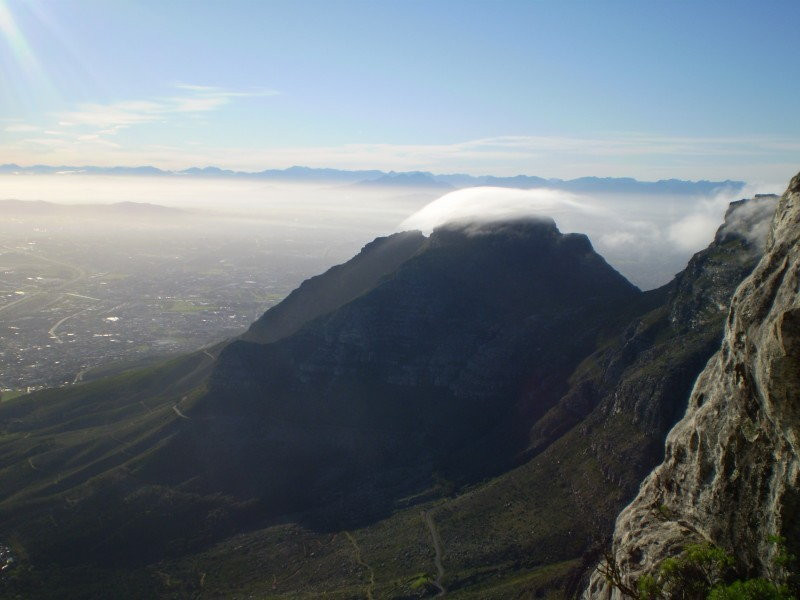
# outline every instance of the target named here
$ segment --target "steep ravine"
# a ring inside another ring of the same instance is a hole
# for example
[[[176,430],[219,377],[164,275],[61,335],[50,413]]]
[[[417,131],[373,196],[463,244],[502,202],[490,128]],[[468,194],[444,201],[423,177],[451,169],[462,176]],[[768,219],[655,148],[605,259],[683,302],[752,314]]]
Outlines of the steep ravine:
[[[667,436],[664,462],[645,479],[636,498],[617,518],[612,552],[630,586],[644,573],[652,572],[662,559],[678,554],[689,542],[710,541],[735,555],[740,571],[750,576],[765,574],[776,549],[766,538],[775,534],[786,536],[789,550],[797,553],[800,530],[798,511],[800,506],[798,436],[800,429],[800,234],[800,173],[792,180],[777,209],[763,257],[751,275],[739,287],[732,300],[721,348],[711,359],[694,386],[686,415]],[[624,597],[595,572],[583,598],[617,600]]]

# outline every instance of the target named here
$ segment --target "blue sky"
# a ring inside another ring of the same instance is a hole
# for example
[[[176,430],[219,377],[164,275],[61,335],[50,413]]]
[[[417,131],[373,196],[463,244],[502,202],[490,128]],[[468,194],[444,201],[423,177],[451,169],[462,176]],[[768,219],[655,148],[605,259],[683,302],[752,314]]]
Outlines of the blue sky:
[[[150,164],[164,168],[215,165],[247,171],[301,165],[575,177],[586,175],[734,179],[782,183],[800,168],[800,35],[800,2],[650,2],[372,1],[274,2],[268,1],[0,0],[0,162],[117,165]]]

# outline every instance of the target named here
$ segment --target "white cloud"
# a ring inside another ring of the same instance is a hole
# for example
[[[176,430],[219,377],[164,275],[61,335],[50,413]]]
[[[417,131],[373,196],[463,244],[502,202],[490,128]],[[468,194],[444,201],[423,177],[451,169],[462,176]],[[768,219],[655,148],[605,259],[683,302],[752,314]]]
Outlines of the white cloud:
[[[173,112],[203,112],[215,110],[229,102],[229,97],[220,95],[206,95],[198,97],[171,98],[170,101],[174,103],[170,108]]]
[[[180,84],[175,87],[179,93],[168,97],[129,100],[105,103],[84,103],[71,110],[50,114],[48,121],[39,126],[8,118],[0,120],[7,124],[1,129],[10,135],[0,148],[0,160],[25,164],[41,163],[64,164],[92,164],[110,166],[136,164],[155,164],[168,167],[181,156],[181,148],[175,148],[171,153],[152,144],[126,145],[119,141],[110,139],[127,129],[146,124],[159,124],[209,114],[238,98],[271,96],[278,92],[264,89],[233,90],[217,87]]]
[[[23,133],[36,132],[40,130],[40,128],[35,126],[26,124],[19,123],[6,126],[4,131],[11,133]]]
[[[122,128],[144,123],[150,123],[171,116],[188,113],[201,113],[213,111],[227,104],[234,98],[276,96],[276,91],[263,89],[249,90],[229,90],[217,87],[180,84],[175,87],[183,92],[179,95],[141,100],[132,100],[109,103],[89,103],[80,105],[74,110],[61,112],[56,115],[60,126],[82,126],[100,128],[102,133],[115,132]]]
[[[411,216],[400,225],[399,229],[417,229],[427,232],[444,223],[464,221],[480,223],[534,216],[558,218],[568,212],[578,212],[588,214],[598,214],[602,209],[582,202],[578,196],[563,191],[543,189],[527,190],[491,187],[486,186],[459,190],[444,195]]]
[[[488,187],[480,187],[459,190],[443,195],[400,223],[397,229],[419,229],[427,233],[437,226],[450,222],[486,222],[525,217],[552,217],[561,231],[587,234],[598,252],[633,282],[645,289],[664,284],[683,268],[691,255],[704,248],[711,242],[731,200],[754,195],[751,187],[733,196],[721,194],[713,197],[683,196],[651,196],[636,194],[607,194],[577,195],[561,191],[541,189],[524,190]],[[741,225],[735,225],[734,229],[751,237],[753,241],[762,240],[767,230],[761,224],[769,222],[769,202],[754,203],[752,210],[740,212]]]
[[[187,90],[197,92],[213,93],[222,91],[223,89],[215,86],[197,85],[193,84],[177,83],[174,87],[178,89]]]
[[[713,236],[714,232],[720,224],[720,221],[707,214],[691,214],[670,225],[667,233],[668,239],[678,247],[684,250],[695,250],[701,247],[704,243],[708,243]]]
[[[616,231],[600,235],[600,242],[609,247],[617,247],[635,244],[639,239],[637,235],[629,231]]]

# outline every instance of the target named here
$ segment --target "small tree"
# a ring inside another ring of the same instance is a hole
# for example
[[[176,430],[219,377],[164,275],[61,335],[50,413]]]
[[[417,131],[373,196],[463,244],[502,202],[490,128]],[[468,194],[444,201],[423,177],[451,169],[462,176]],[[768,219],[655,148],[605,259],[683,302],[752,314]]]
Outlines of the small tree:
[[[786,550],[785,541],[781,538],[773,537],[769,540],[779,545],[775,561],[777,567],[771,570],[770,579],[763,578],[742,580],[736,579],[733,557],[715,545],[708,543],[688,545],[678,557],[664,559],[653,573],[644,575],[638,579],[635,588],[625,583],[619,565],[611,552],[605,553],[603,563],[597,568],[610,585],[620,591],[624,597],[636,600],[797,600],[798,587],[793,572],[797,559]]]

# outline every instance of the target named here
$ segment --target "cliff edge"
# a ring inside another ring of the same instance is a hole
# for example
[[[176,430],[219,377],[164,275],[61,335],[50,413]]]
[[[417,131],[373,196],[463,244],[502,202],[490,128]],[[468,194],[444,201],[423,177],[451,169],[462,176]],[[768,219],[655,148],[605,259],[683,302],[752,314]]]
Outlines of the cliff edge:
[[[641,575],[653,572],[662,559],[679,554],[687,544],[708,541],[734,554],[739,571],[750,576],[765,574],[777,548],[766,539],[775,534],[786,537],[789,551],[797,552],[800,541],[800,452],[800,217],[800,174],[796,175],[781,198],[768,237],[764,255],[752,274],[739,286],[731,302],[722,345],[695,382],[686,415],[667,436],[664,462],[645,479],[635,500],[618,516],[613,541],[613,554],[627,584],[633,587]],[[623,598],[618,589],[612,589],[599,572],[594,572],[583,598],[615,600]]]

